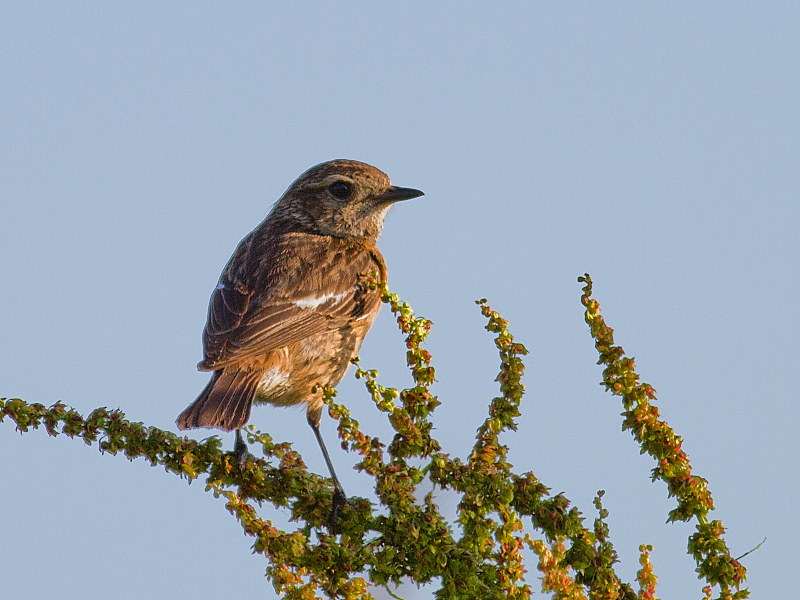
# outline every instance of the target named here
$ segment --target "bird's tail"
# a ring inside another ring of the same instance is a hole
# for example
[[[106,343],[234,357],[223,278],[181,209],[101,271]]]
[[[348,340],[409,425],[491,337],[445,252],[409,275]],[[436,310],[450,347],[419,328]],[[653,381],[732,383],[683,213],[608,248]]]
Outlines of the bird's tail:
[[[262,374],[259,370],[229,370],[222,369],[214,372],[212,379],[195,401],[180,414],[176,422],[180,430],[202,427],[215,427],[230,431],[242,427],[248,422],[254,397]]]

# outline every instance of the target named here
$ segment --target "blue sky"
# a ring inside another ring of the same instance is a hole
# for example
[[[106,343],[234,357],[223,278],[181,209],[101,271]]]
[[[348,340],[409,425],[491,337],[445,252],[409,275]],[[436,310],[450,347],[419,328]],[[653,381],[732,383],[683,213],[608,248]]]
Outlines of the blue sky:
[[[59,400],[85,413],[100,405],[122,409],[130,419],[173,430],[175,417],[203,388],[208,376],[195,371],[209,295],[233,249],[301,172],[320,161],[341,157],[366,161],[387,172],[395,184],[423,189],[427,195],[392,208],[380,245],[389,266],[390,287],[435,324],[429,344],[437,371],[436,433],[448,453],[465,456],[495,392],[498,358],[474,300],[486,296],[528,348],[526,391],[518,433],[505,437],[518,472],[531,470],[556,492],[562,491],[592,519],[591,498],[601,488],[625,578],[635,577],[638,544],[651,542],[661,598],[701,597],[686,547],[691,526],[663,524],[672,504],[663,485],[648,482],[652,463],[620,429],[620,404],[599,387],[601,373],[582,313],[578,276],[589,271],[605,316],[645,380],[658,389],[660,411],[683,438],[696,473],[707,478],[735,556],[768,542],[745,559],[753,597],[779,597],[789,584],[788,562],[797,545],[797,403],[800,193],[800,7],[795,3],[510,3],[490,8],[467,3],[292,3],[278,8],[255,4],[85,2],[5,4],[0,10],[0,268],[6,288],[0,299],[4,335],[0,355],[0,395],[49,405]],[[21,436],[6,422],[1,427],[0,578],[9,597],[82,598],[164,596],[203,598],[273,594],[261,560],[219,500],[157,469],[40,432]],[[384,385],[408,385],[402,338],[384,309],[361,350],[362,365],[379,369]],[[291,439],[315,473],[326,469],[301,410],[262,407],[251,421],[279,439]],[[388,439],[391,432],[351,374],[339,385],[340,397],[366,430]],[[349,469],[356,459],[336,449],[333,458],[348,494],[370,496],[370,480]],[[429,598],[431,591],[406,586],[404,598]],[[333,422],[325,415],[322,430],[333,446]],[[534,562],[528,580],[538,585]],[[266,517],[285,518],[265,506]]]

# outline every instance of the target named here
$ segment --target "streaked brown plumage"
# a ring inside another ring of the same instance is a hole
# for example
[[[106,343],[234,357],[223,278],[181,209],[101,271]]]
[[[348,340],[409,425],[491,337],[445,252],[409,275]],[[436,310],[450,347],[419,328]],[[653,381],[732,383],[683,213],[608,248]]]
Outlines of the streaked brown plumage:
[[[350,160],[334,160],[310,168],[289,187],[263,222],[240,243],[212,294],[203,338],[205,356],[198,369],[213,372],[212,379],[200,395],[177,419],[178,428],[215,427],[231,431],[247,424],[253,402],[283,406],[307,403],[307,418],[327,456],[318,431],[322,407],[321,395],[310,393],[314,384],[338,385],[380,309],[379,290],[369,290],[368,277],[376,271],[383,282],[386,278],[386,265],[376,245],[387,209],[396,201],[423,195],[419,190],[391,186],[388,176],[370,165]]]

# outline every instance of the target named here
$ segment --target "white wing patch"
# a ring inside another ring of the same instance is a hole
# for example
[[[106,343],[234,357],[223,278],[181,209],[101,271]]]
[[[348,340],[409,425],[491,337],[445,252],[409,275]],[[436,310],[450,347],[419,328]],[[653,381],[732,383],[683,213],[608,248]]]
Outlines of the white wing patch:
[[[220,282],[220,284],[219,282],[215,288],[217,290],[221,290],[225,289],[225,287],[224,283]]]
[[[349,290],[338,294],[329,293],[318,296],[311,296],[294,301],[294,305],[300,308],[307,309],[314,309],[332,300],[334,305],[339,302],[350,294]]]

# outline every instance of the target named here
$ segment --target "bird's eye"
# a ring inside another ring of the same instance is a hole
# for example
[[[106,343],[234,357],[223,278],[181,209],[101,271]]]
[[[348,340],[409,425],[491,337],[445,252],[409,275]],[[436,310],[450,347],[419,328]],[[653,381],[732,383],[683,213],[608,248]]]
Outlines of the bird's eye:
[[[337,199],[342,200],[351,195],[352,187],[350,183],[343,181],[337,181],[332,184],[328,188],[330,193]]]

